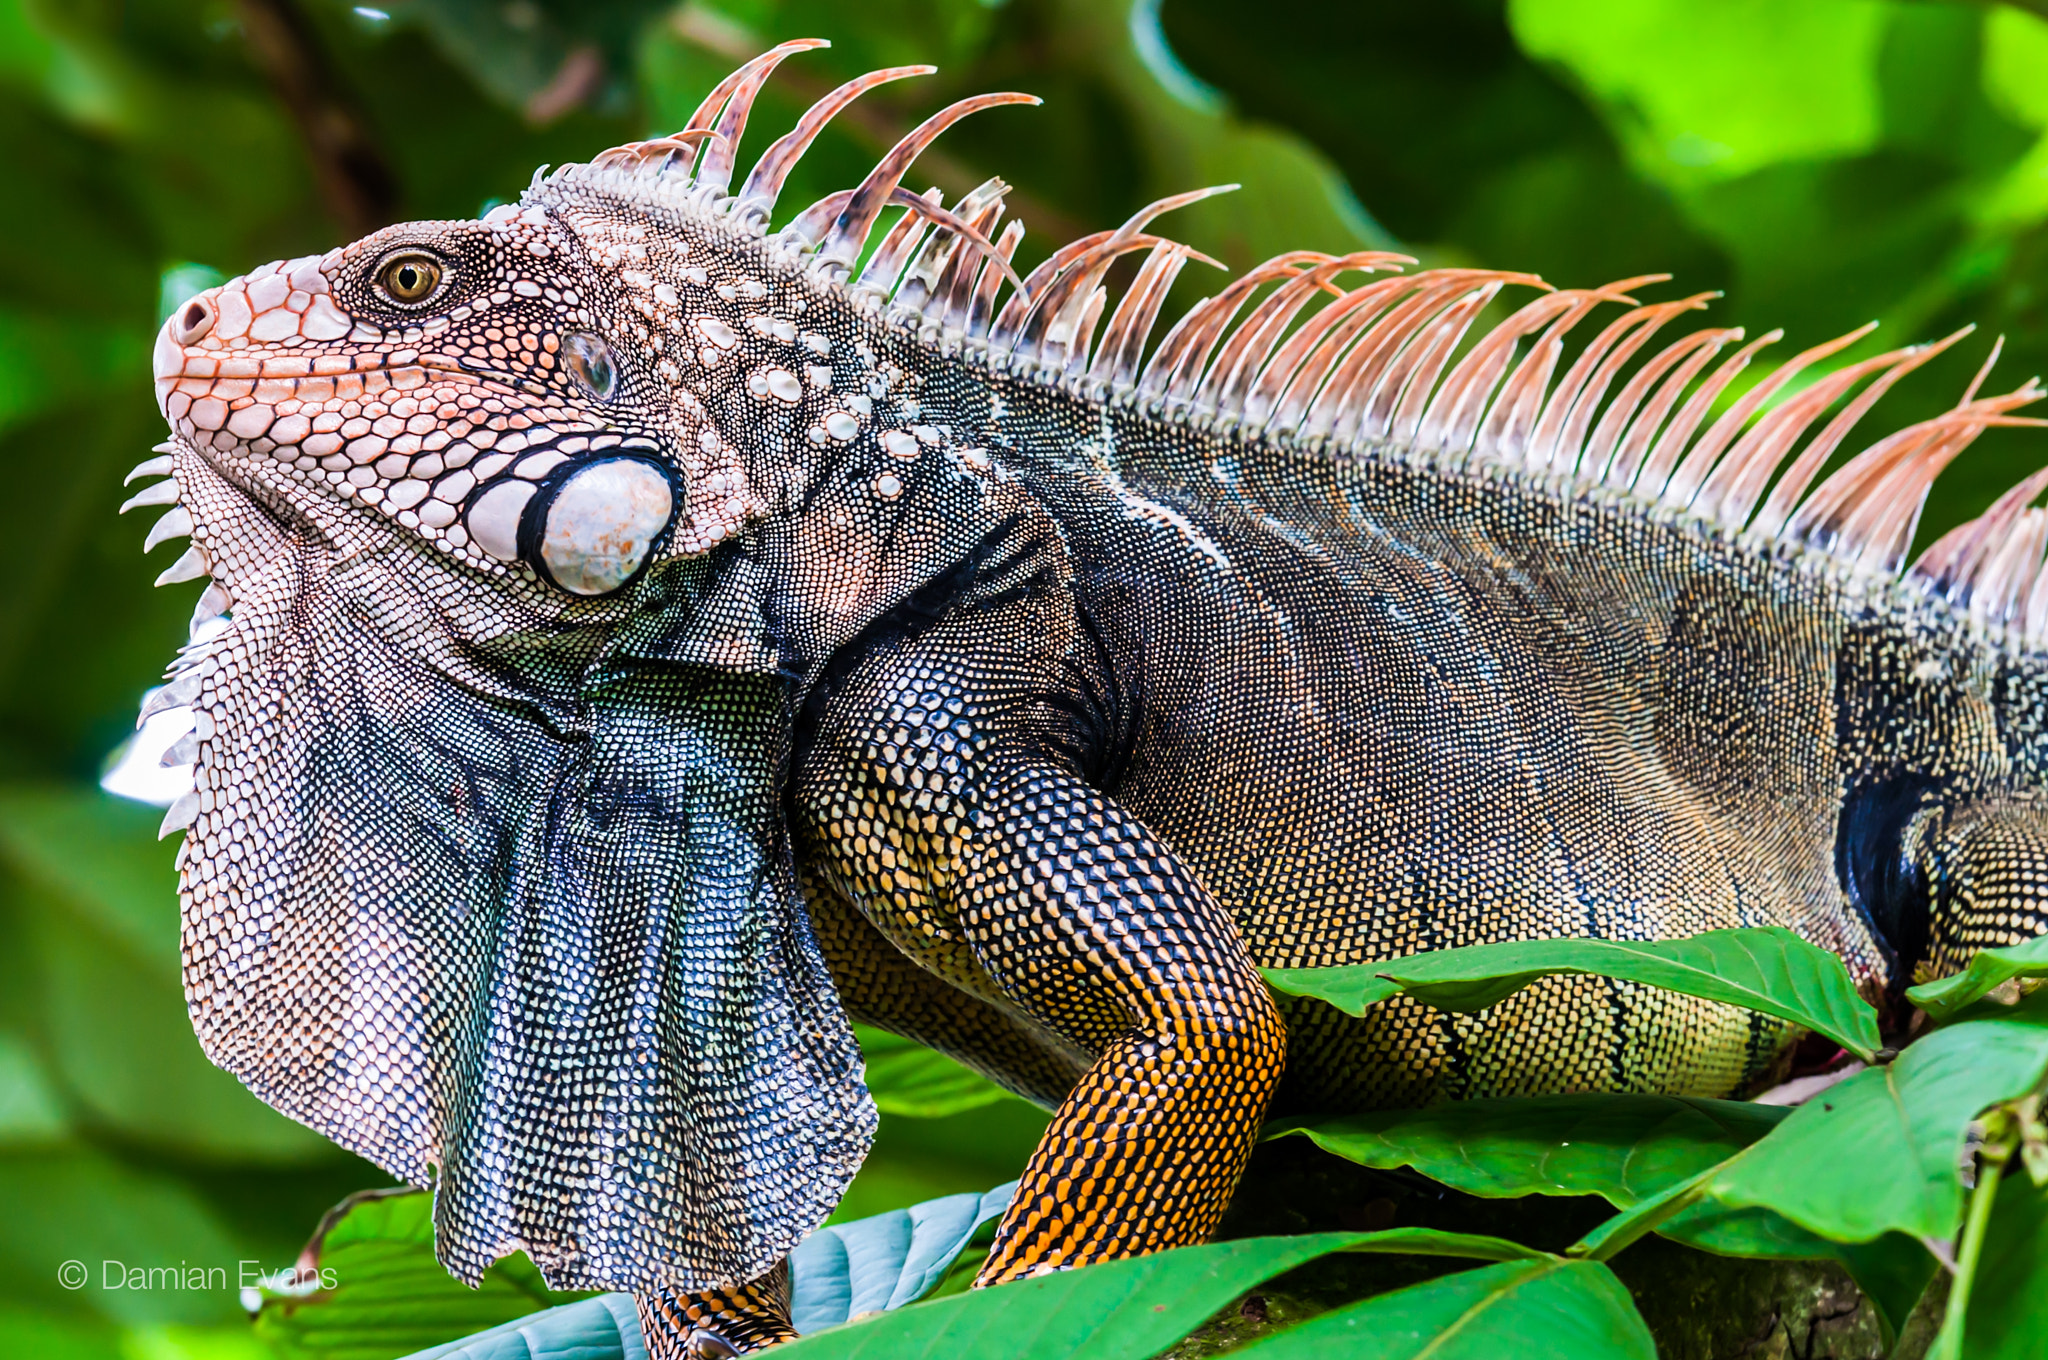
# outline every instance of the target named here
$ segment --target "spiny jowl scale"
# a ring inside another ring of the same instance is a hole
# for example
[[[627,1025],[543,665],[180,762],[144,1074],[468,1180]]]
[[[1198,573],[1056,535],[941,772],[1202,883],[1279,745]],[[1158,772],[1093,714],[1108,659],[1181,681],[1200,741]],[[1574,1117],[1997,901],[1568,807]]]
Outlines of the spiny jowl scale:
[[[1484,940],[1564,935],[1649,939],[1732,925],[1781,924],[1837,951],[1874,995],[2043,927],[2048,827],[2043,821],[2046,472],[1903,568],[1930,479],[1977,435],[2039,394],[1981,392],[1819,474],[1884,390],[1960,336],[1836,367],[1789,397],[1789,382],[1863,334],[1807,350],[1713,413],[1760,344],[1711,328],[1651,343],[1702,298],[1638,303],[1650,279],[1553,292],[1530,276],[1471,269],[1401,273],[1396,255],[1289,253],[1233,281],[1155,338],[1163,298],[1193,251],[1148,229],[1190,193],[1065,247],[1020,281],[998,180],[947,206],[899,187],[912,159],[952,120],[1015,95],[963,101],[923,124],[861,184],[764,231],[784,176],[827,120],[865,89],[927,68],[876,72],[822,100],[732,191],[733,152],[760,84],[798,42],[736,71],[680,133],[559,170],[479,221],[408,224],[202,293],[164,327],[156,387],[174,435],[133,504],[171,507],[149,538],[192,538],[169,582],[210,576],[187,648],[152,707],[189,706],[194,790],[178,803],[187,995],[206,1051],[270,1102],[412,1181],[435,1183],[441,1255],[464,1278],[524,1247],[555,1284],[634,1287],[656,1351],[787,1336],[779,1259],[836,1203],[874,1128],[847,1014],[936,1046],[1057,1111],[981,1275],[985,1283],[1199,1240],[1214,1228],[1264,1112],[1584,1088],[1733,1093],[1771,1077],[1791,1036],[1755,1015],[1591,979],[1552,979],[1474,1017],[1393,1002],[1361,1020],[1272,1000],[1257,967],[1335,965]],[[1506,287],[1537,296],[1476,339],[1468,329]],[[1107,270],[1130,252],[1144,259],[1112,307]]]

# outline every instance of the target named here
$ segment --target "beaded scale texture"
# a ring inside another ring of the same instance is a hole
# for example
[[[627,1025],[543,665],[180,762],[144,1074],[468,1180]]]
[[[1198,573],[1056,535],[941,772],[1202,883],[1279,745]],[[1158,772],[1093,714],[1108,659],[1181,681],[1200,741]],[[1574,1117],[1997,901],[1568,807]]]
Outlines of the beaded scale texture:
[[[899,187],[915,155],[959,116],[1024,96],[981,96],[935,114],[857,186],[765,231],[783,177],[830,117],[903,67],[854,80],[822,101],[733,188],[733,152],[761,83],[804,42],[781,45],[727,78],[682,132],[557,170],[479,221],[406,224],[226,283],[181,307],[157,342],[157,394],[173,432],[132,504],[169,506],[148,540],[192,539],[165,582],[208,579],[188,646],[145,712],[190,708],[193,791],[177,803],[187,999],[206,1052],[271,1104],[435,1195],[440,1257],[462,1279],[523,1248],[553,1285],[633,1288],[655,1355],[726,1353],[788,1337],[785,1254],[837,1204],[875,1129],[848,1015],[936,1047],[1053,1110],[980,1282],[1199,1242],[1213,1230],[1267,1113],[1594,1089],[1737,1095],[1781,1071],[1793,1033],[1753,1013],[1595,978],[1550,978],[1475,1016],[1394,1000],[1361,1019],[1267,991],[1258,968],[1346,965],[1481,941],[1543,937],[1668,938],[1726,926],[1782,925],[1838,953],[1873,998],[2048,925],[2048,580],[2042,472],[1905,565],[1931,478],[1983,430],[2041,395],[2033,382],[1888,435],[1819,479],[1878,395],[1961,336],[1840,366],[1787,397],[1787,382],[1864,332],[1805,351],[1714,415],[1715,401],[1763,343],[1711,328],[1648,344],[1701,299],[1638,303],[1653,278],[1561,292],[1528,275],[1295,251],[1230,282],[1155,338],[1165,293],[1196,252],[1147,230],[1189,193],[1064,247],[1020,281],[998,180],[948,205]],[[1535,297],[1477,338],[1472,323],[1508,287]],[[1135,278],[1111,306],[1109,266],[1142,251]]]

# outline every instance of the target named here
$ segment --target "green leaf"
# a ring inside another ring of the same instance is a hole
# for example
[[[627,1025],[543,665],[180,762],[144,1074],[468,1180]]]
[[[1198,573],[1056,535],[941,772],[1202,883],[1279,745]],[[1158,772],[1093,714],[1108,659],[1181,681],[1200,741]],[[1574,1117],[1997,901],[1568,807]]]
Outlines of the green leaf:
[[[1716,1175],[1707,1186],[1708,1194],[1728,1206],[1763,1205],[1816,1233],[1846,1242],[1869,1241],[1890,1230],[1933,1239],[1951,1239],[1963,1208],[1959,1169],[1966,1126],[1987,1106],[2031,1091],[2048,1071],[2048,996],[2005,1016],[1959,1023],[1922,1038],[1888,1066],[1859,1073],[1795,1110],[1779,1127]]]
[[[1337,1156],[1380,1170],[1407,1167],[1465,1193],[1486,1197],[1599,1195],[1625,1211],[1688,1181],[1759,1141],[1792,1113],[1789,1109],[1743,1102],[1657,1095],[1610,1093],[1454,1102],[1421,1110],[1379,1111],[1336,1118],[1280,1122],[1270,1127],[1269,1135],[1301,1134]],[[1832,1258],[1841,1261],[1872,1296],[1894,1329],[1902,1325],[1936,1264],[1916,1240],[1894,1234],[1856,1247],[1829,1241],[1762,1207],[1734,1208],[1707,1200],[1657,1225],[1656,1232],[1688,1245],[1723,1255],[1770,1259]]]
[[[1437,1251],[1460,1255],[1479,1253],[1491,1258],[1524,1250],[1502,1240],[1398,1229],[1392,1233],[1330,1233],[1281,1238],[1258,1238],[1182,1249],[1060,1273],[926,1302],[798,1341],[788,1353],[795,1360],[831,1360],[832,1356],[883,1359],[1012,1360],[1019,1356],[1075,1357],[1079,1360],[1143,1360],[1176,1341],[1246,1289],[1308,1261],[1341,1250]]]
[[[1647,985],[1765,1013],[1820,1033],[1869,1062],[1881,1044],[1875,1011],[1858,996],[1839,957],[1779,927],[1714,930],[1683,939],[1655,941],[1560,939],[1501,942],[1432,952],[1379,963],[1315,969],[1268,969],[1266,977],[1281,992],[1322,999],[1353,1015],[1403,992],[1437,1008],[1461,1012],[1485,1009],[1547,974],[1589,974]]]
[[[2048,935],[2035,937],[2015,946],[1979,951],[1962,972],[1906,990],[1906,999],[1936,1020],[1944,1019],[1982,998],[2012,978],[2048,976]]]
[[[1986,92],[2000,112],[2025,126],[2048,132],[2048,81],[2043,81],[2042,72],[2048,69],[2048,18],[2010,6],[1999,6],[1988,15],[1983,34],[1984,55],[1982,77]]]
[[[1790,8],[1765,0],[1728,0],[1704,7],[1682,0],[1515,0],[1509,7],[1512,28],[1524,50],[1564,65],[1594,93],[1639,169],[1676,186],[1737,177],[1774,164],[1865,152],[1877,142],[1883,127],[1877,64],[1886,20],[1883,8],[1851,0],[1810,0]]]
[[[16,899],[25,907],[42,983],[43,1022],[53,1074],[86,1114],[138,1143],[221,1164],[311,1164],[335,1159],[341,1154],[332,1142],[266,1106],[236,1079],[207,1060],[191,1028],[173,956],[167,961],[143,954],[97,927],[95,918],[50,894],[23,886]],[[167,909],[175,914],[175,897],[168,894]]]
[[[161,813],[88,787],[48,784],[0,784],[0,857],[8,866],[49,891],[163,971],[165,978],[176,981],[179,956],[179,914],[175,843],[156,838]]]
[[[209,265],[192,262],[181,262],[164,268],[160,276],[157,312],[159,325],[193,296],[227,281],[227,275]]]
[[[848,1223],[829,1225],[808,1236],[792,1253],[792,1324],[805,1335],[841,1323],[858,1314],[894,1309],[922,1297],[935,1287],[981,1226],[997,1218],[1007,1207],[1017,1184],[1013,1181],[982,1194],[954,1195]]]
[[[1492,1261],[1516,1261],[1546,1257],[1550,1254],[1499,1237],[1445,1231],[1421,1227],[1385,1229],[1368,1234],[1364,1239],[1343,1249],[1348,1252],[1377,1254],[1442,1256]]]
[[[549,1292],[532,1263],[520,1254],[494,1264],[475,1291],[450,1276],[433,1255],[432,1195],[408,1191],[352,1197],[331,1213],[301,1261],[319,1272],[305,1282],[311,1293],[291,1288],[264,1288],[256,1330],[282,1356],[326,1360],[381,1360],[458,1338],[578,1296]]]
[[[19,423],[72,401],[97,393],[124,379],[147,362],[144,343],[132,328],[111,325],[84,318],[38,315],[0,306],[0,428]]]
[[[1500,1360],[1655,1360],[1656,1348],[1626,1289],[1605,1265],[1545,1256],[1466,1271],[1339,1308],[1234,1353],[1249,1360],[1315,1360],[1342,1355],[1347,1360]]]
[[[915,1042],[869,1026],[854,1027],[866,1061],[865,1080],[880,1112],[915,1118],[938,1118],[1001,1101],[1009,1094],[1000,1087],[948,1057]]]
[[[1624,1208],[1694,1175],[1758,1141],[1789,1114],[1789,1110],[1743,1102],[1641,1094],[1594,1094],[1453,1102],[1420,1110],[1379,1111],[1315,1121],[1292,1121],[1274,1126],[1273,1133],[1305,1135],[1329,1152],[1380,1170],[1406,1166],[1462,1192],[1488,1197],[1597,1194]]]
[[[1997,1192],[1973,1286],[1964,1331],[1964,1353],[1972,1360],[2039,1360],[2048,1349],[2048,1335],[2043,1335],[2042,1304],[2048,1297],[2048,1190],[2034,1184],[2017,1162],[2008,1166]]]
[[[139,1142],[214,1161],[281,1164],[326,1161],[339,1155],[332,1142],[265,1106],[230,1075],[208,1061],[193,1035],[179,973],[176,845],[156,840],[159,813],[87,787],[16,783],[0,786],[0,881],[28,924],[52,1077],[90,1117]]]
[[[68,1127],[60,1104],[29,1047],[19,1036],[0,1029],[0,1147],[51,1145],[62,1140]]]
[[[60,1150],[43,1153],[18,1153],[0,1159],[0,1276],[6,1295],[18,1302],[34,1302],[46,1311],[77,1316],[94,1314],[123,1325],[198,1324],[240,1320],[236,1290],[241,1260],[249,1255],[212,1209],[192,1189],[167,1175],[131,1169],[97,1153]],[[74,1290],[60,1285],[59,1267],[73,1260],[83,1268]],[[208,1272],[204,1288],[187,1287],[183,1273],[195,1268]],[[175,1286],[165,1281],[163,1271],[181,1272]]]

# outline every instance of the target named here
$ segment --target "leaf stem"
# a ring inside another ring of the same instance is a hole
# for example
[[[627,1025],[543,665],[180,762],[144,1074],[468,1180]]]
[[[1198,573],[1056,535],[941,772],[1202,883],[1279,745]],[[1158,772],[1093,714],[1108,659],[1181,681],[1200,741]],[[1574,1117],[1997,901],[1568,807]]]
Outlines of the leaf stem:
[[[2013,1153],[2011,1121],[2007,1119],[1997,1141],[1988,1140],[1980,1150],[1979,1174],[1971,1193],[1967,1217],[1957,1256],[1956,1268],[1941,1327],[1926,1360],[1959,1360],[1972,1285],[1992,1209],[2007,1160]]]
[[[1566,1256],[1604,1262],[1702,1199],[1709,1180],[1728,1165],[1728,1160],[1708,1168],[1688,1180],[1673,1185],[1604,1222],[1566,1250]]]

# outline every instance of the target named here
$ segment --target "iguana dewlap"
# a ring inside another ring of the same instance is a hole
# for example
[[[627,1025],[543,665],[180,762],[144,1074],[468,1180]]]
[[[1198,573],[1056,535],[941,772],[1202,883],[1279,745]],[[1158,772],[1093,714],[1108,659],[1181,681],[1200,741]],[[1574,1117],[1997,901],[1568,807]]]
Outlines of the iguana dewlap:
[[[1549,936],[1670,937],[1728,925],[1783,925],[1838,952],[1874,996],[2041,929],[2047,910],[2048,520],[2041,473],[1903,568],[1927,485],[1949,458],[2040,390],[1965,399],[1817,477],[1878,393],[1950,342],[1835,365],[1790,396],[1788,380],[1862,334],[1807,352],[1717,408],[1755,348],[1730,331],[1663,332],[1699,300],[1637,303],[1633,288],[1542,292],[1475,340],[1472,321],[1521,275],[1294,252],[1227,284],[1159,338],[1153,322],[1189,251],[1148,231],[1161,206],[1061,249],[1018,286],[999,180],[946,207],[897,187],[912,158],[952,120],[1015,95],[961,102],[922,125],[860,185],[765,231],[782,179],[827,118],[890,70],[828,96],[735,187],[732,154],[759,86],[792,43],[734,73],[681,133],[557,170],[479,221],[402,224],[325,255],[272,265],[192,299],[159,337],[156,390],[174,434],[137,503],[171,506],[151,538],[191,535],[167,582],[210,576],[188,648],[155,705],[192,708],[194,792],[179,803],[186,989],[206,1051],[268,1101],[413,1183],[434,1184],[441,1256],[463,1278],[525,1248],[555,1285],[634,1288],[658,1355],[775,1339],[779,1259],[835,1205],[875,1126],[848,1014],[948,1052],[1057,1112],[1003,1223],[982,1282],[1193,1242],[1212,1231],[1266,1112],[1591,1088],[1736,1094],[1771,1075],[1792,1036],[1774,1020],[1599,979],[1552,979],[1474,1017],[1392,1002],[1362,1020],[1271,999],[1257,968],[1351,964],[1477,941]],[[1143,264],[1112,304],[1105,271],[1134,251]]]

